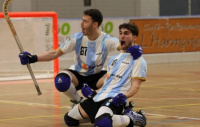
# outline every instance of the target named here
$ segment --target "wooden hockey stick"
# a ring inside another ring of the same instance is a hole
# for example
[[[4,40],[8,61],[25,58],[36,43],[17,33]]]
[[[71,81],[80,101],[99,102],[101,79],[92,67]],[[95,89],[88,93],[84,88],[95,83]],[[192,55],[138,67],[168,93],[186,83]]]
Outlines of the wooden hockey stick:
[[[8,14],[8,7],[9,3],[10,3],[14,0],[5,0],[3,5],[3,9],[4,17],[8,24],[12,32],[18,46],[20,50],[20,52],[24,52],[23,48],[18,37],[14,27],[12,23]],[[27,64],[27,67],[31,76],[35,86],[38,93],[38,95],[41,95],[42,94],[39,87],[35,77],[31,68],[30,64]]]

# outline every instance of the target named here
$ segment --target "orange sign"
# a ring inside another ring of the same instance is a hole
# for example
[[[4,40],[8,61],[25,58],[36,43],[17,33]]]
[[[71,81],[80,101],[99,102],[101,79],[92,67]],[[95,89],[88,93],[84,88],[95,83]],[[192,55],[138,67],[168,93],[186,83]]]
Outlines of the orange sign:
[[[139,28],[139,36],[136,42],[136,44],[138,44],[142,46],[144,54],[145,53],[162,53],[181,52],[185,52],[200,51],[200,18],[162,18],[160,19],[133,19],[132,18],[131,23],[135,23]]]

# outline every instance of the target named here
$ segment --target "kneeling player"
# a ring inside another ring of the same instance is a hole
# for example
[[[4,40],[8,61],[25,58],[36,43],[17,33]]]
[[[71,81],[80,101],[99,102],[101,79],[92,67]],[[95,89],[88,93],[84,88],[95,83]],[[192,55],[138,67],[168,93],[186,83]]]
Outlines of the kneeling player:
[[[91,123],[94,123],[94,127],[132,127],[136,126],[145,127],[146,123],[146,118],[143,111],[141,110],[138,112],[133,112],[132,107],[125,108],[126,99],[126,96],[121,93],[120,93],[113,98],[108,98],[103,100],[99,102],[95,102],[92,98],[87,99],[78,106],[77,104],[70,112],[65,114],[64,118],[66,125],[71,126],[77,126],[80,124],[79,120],[90,118]],[[86,96],[88,97],[92,97],[90,93],[90,96]],[[125,109],[123,112],[124,107]],[[83,89],[85,89],[84,86]]]
[[[84,85],[82,88],[82,93],[85,97],[89,98],[74,107],[70,112],[65,115],[65,123],[69,126],[78,126],[80,120],[90,118],[91,123],[94,123],[94,127],[127,127],[140,126],[142,127],[146,125],[146,119],[144,115],[140,112],[135,112],[129,108],[124,111],[124,115],[122,115],[125,103],[126,103],[127,99],[131,97],[137,93],[142,82],[145,81],[146,76],[147,66],[146,62],[142,56],[142,50],[140,46],[133,44],[137,38],[138,34],[138,30],[137,26],[132,24],[124,23],[119,26],[119,38],[121,45],[122,53],[112,56],[109,61],[107,65],[107,78],[106,78],[103,86],[96,95],[94,93],[88,85]]]

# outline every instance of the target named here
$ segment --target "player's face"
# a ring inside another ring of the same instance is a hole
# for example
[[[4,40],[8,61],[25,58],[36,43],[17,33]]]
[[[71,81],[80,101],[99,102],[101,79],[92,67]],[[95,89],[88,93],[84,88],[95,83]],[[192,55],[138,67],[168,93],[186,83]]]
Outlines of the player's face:
[[[81,23],[82,33],[85,35],[90,35],[92,33],[93,29],[93,21],[91,17],[87,15],[83,15]]]
[[[129,30],[125,28],[121,28],[119,32],[119,40],[121,44],[121,49],[123,50],[127,50],[129,46],[130,47],[132,45],[134,45],[134,43],[137,38],[138,37],[134,35],[130,32],[132,31],[129,31]]]

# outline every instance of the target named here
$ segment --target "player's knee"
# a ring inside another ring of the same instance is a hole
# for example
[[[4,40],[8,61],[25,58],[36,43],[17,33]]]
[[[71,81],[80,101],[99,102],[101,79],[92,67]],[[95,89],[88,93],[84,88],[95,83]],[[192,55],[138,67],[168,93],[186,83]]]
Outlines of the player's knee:
[[[103,114],[96,118],[95,121],[94,127],[112,127],[112,122],[111,115],[108,113],[104,113],[106,114]]]
[[[79,126],[79,121],[69,116],[67,112],[64,117],[65,124],[68,126]]]
[[[62,73],[57,74],[57,76],[55,78],[55,87],[56,87],[58,91],[63,92],[69,89],[71,82],[70,76],[66,73],[60,72]]]

